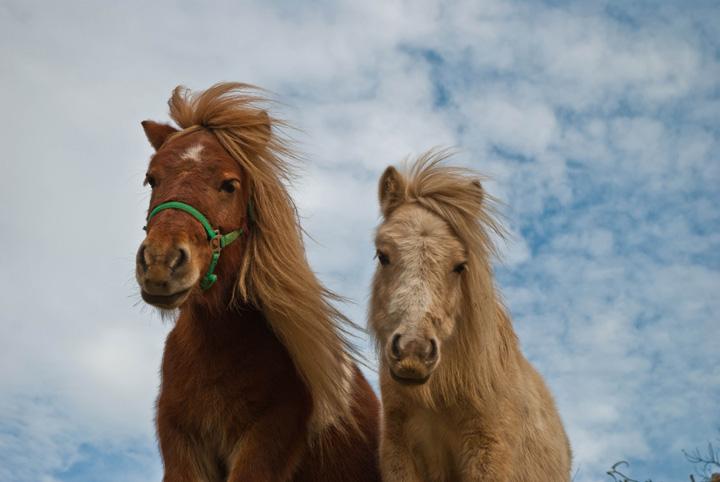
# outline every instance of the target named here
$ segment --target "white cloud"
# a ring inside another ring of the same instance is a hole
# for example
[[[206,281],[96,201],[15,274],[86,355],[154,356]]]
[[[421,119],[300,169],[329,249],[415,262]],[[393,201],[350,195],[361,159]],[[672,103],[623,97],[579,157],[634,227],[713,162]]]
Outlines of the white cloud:
[[[468,135],[477,138],[485,138],[487,143],[527,157],[533,157],[545,153],[556,134],[556,124],[554,114],[547,104],[527,102],[520,99],[499,97],[494,96],[482,96],[461,107],[465,117],[464,122],[468,127],[469,131]]]

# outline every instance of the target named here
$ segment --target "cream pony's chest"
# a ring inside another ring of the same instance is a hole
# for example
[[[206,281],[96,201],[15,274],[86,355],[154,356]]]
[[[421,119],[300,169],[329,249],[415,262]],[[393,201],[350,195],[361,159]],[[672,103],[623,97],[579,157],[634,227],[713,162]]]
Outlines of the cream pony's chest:
[[[451,482],[459,480],[458,476],[457,455],[459,451],[459,431],[457,426],[450,418],[433,412],[429,410],[422,410],[415,413],[408,418],[405,432],[415,465],[418,473],[425,476],[424,480],[428,482]]]

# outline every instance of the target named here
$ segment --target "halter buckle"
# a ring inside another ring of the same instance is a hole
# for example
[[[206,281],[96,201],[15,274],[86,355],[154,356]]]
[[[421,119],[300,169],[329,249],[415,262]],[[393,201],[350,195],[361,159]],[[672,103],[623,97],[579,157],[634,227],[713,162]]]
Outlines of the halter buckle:
[[[222,237],[217,228],[215,231],[214,229],[215,235],[214,237],[210,239],[210,244],[213,251],[214,252],[219,253],[222,249]]]

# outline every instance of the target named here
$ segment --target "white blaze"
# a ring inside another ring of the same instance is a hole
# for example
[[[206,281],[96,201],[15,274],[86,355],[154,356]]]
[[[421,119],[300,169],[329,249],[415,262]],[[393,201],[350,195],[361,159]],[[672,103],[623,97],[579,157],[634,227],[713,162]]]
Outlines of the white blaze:
[[[204,146],[200,144],[196,144],[188,148],[180,155],[181,159],[185,160],[189,160],[197,162],[201,161],[200,155],[204,148]]]

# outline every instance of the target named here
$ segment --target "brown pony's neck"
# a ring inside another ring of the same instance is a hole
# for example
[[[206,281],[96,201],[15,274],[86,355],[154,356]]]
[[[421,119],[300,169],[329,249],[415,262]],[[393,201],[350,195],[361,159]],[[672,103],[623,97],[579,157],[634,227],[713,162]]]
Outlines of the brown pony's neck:
[[[247,240],[243,239],[223,250],[216,271],[218,281],[206,291],[197,291],[180,310],[178,322],[186,330],[190,330],[198,343],[212,347],[220,353],[225,349],[252,351],[260,344],[270,343],[285,357],[289,355],[272,331],[261,309],[235,297],[238,272],[238,266],[244,253]]]

